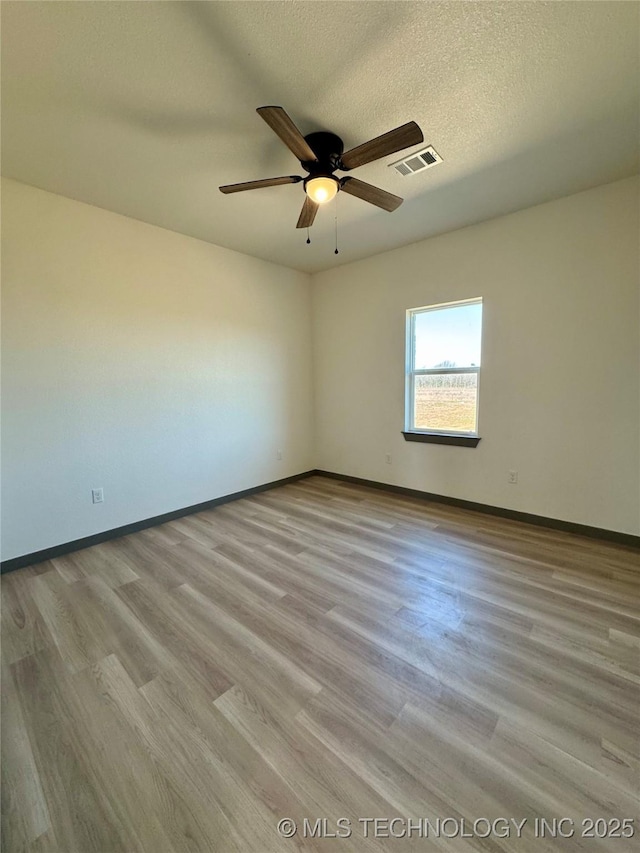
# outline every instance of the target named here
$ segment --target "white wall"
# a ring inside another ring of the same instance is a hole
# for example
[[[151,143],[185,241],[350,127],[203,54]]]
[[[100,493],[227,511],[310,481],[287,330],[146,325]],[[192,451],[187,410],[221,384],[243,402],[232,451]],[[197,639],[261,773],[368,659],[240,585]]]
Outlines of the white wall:
[[[640,534],[639,307],[639,182],[635,177],[415,244],[314,276],[314,347],[317,433],[316,464],[322,469],[628,533]],[[405,442],[403,438],[405,326],[405,309],[480,296],[484,299],[483,362],[481,380],[479,430],[482,440],[476,449]],[[519,470],[519,485],[507,484],[508,470]],[[392,465],[385,464],[386,453],[392,453]]]
[[[3,284],[2,559],[10,558],[294,474],[314,467],[625,532],[640,534],[640,503],[638,179],[599,188],[313,276],[315,425],[312,418],[311,285],[306,275],[3,179]],[[404,328],[406,308],[477,296],[484,297],[484,340],[480,412],[481,443],[474,449],[403,442]],[[105,504],[91,504],[93,487],[105,488]],[[519,470],[519,485],[507,485],[507,470]]]
[[[310,319],[310,279],[303,274],[4,179],[2,183],[3,288],[2,559],[8,559],[313,468],[312,449]],[[91,504],[91,488],[104,487],[105,504]]]

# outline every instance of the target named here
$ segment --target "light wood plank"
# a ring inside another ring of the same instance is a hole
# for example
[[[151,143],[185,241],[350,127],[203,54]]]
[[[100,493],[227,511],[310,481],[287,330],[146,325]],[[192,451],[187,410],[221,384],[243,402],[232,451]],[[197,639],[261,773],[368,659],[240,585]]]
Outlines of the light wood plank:
[[[359,817],[528,817],[637,817],[640,685],[640,559],[628,548],[317,476],[9,574],[3,578],[3,851],[45,853],[205,853],[337,850],[552,853],[559,842],[534,837],[532,824],[521,839],[364,839]],[[275,827],[281,817],[353,821],[352,839],[282,838]],[[566,851],[621,851],[625,842],[574,838],[561,842]]]

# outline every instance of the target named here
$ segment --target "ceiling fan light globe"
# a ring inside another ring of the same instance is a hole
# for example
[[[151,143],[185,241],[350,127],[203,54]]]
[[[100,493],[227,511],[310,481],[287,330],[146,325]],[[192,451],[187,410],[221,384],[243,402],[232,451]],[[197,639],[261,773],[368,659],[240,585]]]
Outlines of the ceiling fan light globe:
[[[309,179],[305,184],[305,190],[310,199],[318,204],[323,204],[334,198],[338,191],[339,186],[336,178],[321,176]]]

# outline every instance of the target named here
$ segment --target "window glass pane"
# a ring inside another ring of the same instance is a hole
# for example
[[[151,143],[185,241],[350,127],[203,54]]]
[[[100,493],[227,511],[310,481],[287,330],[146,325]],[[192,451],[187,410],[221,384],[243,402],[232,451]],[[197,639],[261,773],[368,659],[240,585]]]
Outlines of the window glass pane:
[[[482,307],[481,303],[469,304],[421,312],[414,315],[415,341],[415,369],[421,369],[441,367],[463,367],[480,366]]]
[[[414,429],[460,432],[476,432],[477,387],[478,377],[476,373],[450,374],[428,374],[415,376],[414,393]]]

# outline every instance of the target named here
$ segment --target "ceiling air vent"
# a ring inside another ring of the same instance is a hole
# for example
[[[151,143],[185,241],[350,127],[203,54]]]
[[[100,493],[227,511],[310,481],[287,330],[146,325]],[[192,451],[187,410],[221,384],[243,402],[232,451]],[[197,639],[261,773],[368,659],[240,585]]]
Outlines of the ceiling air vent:
[[[407,176],[424,170],[441,162],[442,158],[437,153],[433,147],[430,146],[425,149],[399,161],[390,165],[403,176]]]

